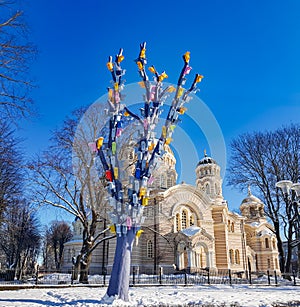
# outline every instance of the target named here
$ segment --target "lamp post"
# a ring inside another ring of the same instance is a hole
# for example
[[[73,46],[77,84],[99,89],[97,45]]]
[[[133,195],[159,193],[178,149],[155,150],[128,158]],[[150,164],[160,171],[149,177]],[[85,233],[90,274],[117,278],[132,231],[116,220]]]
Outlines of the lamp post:
[[[300,215],[299,211],[300,207],[300,183],[293,183],[292,181],[288,180],[282,180],[276,183],[276,187],[281,189],[282,192],[286,201],[290,204],[291,208],[292,211],[293,209],[293,215],[292,215],[294,220],[293,225],[296,235],[296,239],[292,241],[291,245],[293,248],[297,246],[298,246],[298,260],[297,264],[298,268],[298,276],[300,276]]]

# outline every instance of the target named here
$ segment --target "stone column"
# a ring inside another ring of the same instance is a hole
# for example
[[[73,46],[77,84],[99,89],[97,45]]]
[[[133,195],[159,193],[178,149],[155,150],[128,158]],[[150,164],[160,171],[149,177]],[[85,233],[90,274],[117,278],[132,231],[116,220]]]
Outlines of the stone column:
[[[193,256],[193,252],[191,248],[187,248],[186,252],[187,250],[188,262],[188,268],[190,268],[194,267],[194,263],[193,259],[194,261]]]

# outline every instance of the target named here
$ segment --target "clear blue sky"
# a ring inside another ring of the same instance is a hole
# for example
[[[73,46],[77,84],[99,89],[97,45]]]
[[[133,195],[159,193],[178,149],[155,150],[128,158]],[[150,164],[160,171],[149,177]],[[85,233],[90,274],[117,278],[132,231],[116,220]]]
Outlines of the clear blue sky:
[[[32,74],[38,86],[32,94],[41,117],[23,124],[23,134],[29,155],[46,147],[51,130],[60,125],[65,116],[78,107],[92,103],[105,93],[110,80],[110,75],[106,68],[106,62],[109,55],[115,55],[120,47],[124,48],[125,59],[122,66],[127,70],[126,77],[127,83],[140,81],[134,61],[139,51],[139,43],[146,41],[148,62],[160,71],[165,70],[169,76],[168,82],[175,83],[182,65],[181,55],[187,50],[191,52],[191,64],[194,73],[199,72],[205,76],[201,85],[201,92],[197,94],[209,108],[215,117],[222,131],[227,147],[227,158],[230,157],[229,144],[232,139],[242,133],[256,130],[274,129],[293,122],[299,122],[300,104],[300,1],[296,0],[239,0],[151,1],[53,0],[34,0],[22,4],[31,30],[31,39],[39,50],[39,56],[32,69]],[[238,194],[224,185],[224,195],[232,209],[238,206],[244,195]],[[193,184],[194,174],[183,176],[182,180]],[[195,145],[201,154],[207,145],[199,143]],[[194,133],[191,127],[189,135]]]

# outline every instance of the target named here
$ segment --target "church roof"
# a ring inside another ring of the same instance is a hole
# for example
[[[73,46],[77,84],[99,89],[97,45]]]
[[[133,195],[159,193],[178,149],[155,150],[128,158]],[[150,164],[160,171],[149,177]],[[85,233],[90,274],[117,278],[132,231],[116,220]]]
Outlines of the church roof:
[[[274,231],[273,233],[270,229],[266,228],[262,230],[263,231],[258,232],[257,236],[267,236],[265,235],[270,236],[275,236]]]
[[[247,204],[249,203],[254,204],[252,203],[259,204],[263,204],[263,202],[257,197],[253,195],[252,196],[251,190],[249,185],[248,190],[248,196],[244,199],[243,200],[241,204],[244,205],[242,204]]]
[[[193,236],[199,232],[200,230],[201,232],[201,228],[196,226],[191,226],[187,228],[186,228],[180,231],[184,234],[189,237]]]
[[[201,165],[210,164],[217,164],[217,162],[213,159],[211,157],[207,156],[206,152],[204,157],[205,158],[203,158],[198,162],[197,166]]]

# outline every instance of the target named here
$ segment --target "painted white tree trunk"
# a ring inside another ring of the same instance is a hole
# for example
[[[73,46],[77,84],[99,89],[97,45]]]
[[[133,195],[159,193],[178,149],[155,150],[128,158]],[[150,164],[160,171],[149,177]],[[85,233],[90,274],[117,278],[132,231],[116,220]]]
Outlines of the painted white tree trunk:
[[[129,288],[130,268],[131,262],[132,248],[135,236],[135,229],[131,228],[126,235],[118,236],[117,241],[114,259],[114,261],[108,288],[107,291],[107,295],[111,297],[111,296],[115,296],[117,299],[121,299],[125,301],[129,301],[128,292]]]

